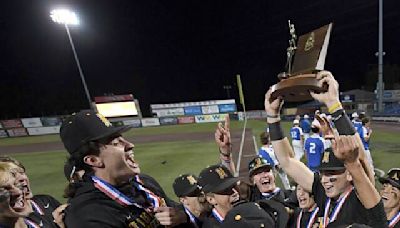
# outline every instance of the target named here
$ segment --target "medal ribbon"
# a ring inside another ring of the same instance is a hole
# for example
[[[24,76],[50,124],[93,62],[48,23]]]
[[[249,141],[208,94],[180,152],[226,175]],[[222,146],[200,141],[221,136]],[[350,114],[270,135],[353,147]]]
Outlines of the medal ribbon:
[[[393,228],[400,220],[400,211],[390,220],[389,224],[389,228]]]
[[[214,207],[212,210],[212,214],[216,219],[219,223],[222,223],[224,219],[224,217],[218,213],[218,212]]]
[[[41,227],[29,219],[27,218],[25,218],[24,220],[25,224],[29,227],[27,228],[39,228]]]
[[[166,206],[165,200],[162,198],[158,196],[151,191],[145,187],[144,188],[142,180],[139,177],[139,175],[136,175],[135,177],[135,181],[136,187],[140,190],[144,191],[146,195],[147,199],[149,199],[154,208],[156,208],[162,206]]]
[[[32,206],[34,210],[34,211],[38,212],[40,215],[44,215],[44,213],[40,206],[35,202],[32,200],[31,201]]]
[[[328,224],[336,220],[337,216],[346,200],[352,191],[353,191],[354,187],[351,187],[340,197],[337,204],[333,210],[330,217],[329,215],[328,215],[331,202],[331,198],[328,197],[328,199],[325,206],[324,217],[324,227],[327,227]]]
[[[262,195],[265,199],[269,199],[276,195],[281,189],[278,187],[276,187],[272,193],[261,193]]]
[[[119,204],[123,206],[127,206],[134,205],[139,208],[143,208],[144,207],[135,203],[128,197],[117,189],[108,183],[101,179],[95,176],[93,176],[91,177],[94,183],[94,186],[105,194],[112,199],[119,203]]]
[[[184,209],[186,213],[189,217],[192,224],[195,224],[193,225],[197,228],[199,228],[198,224],[198,220],[185,206]]]
[[[319,211],[319,207],[316,207],[313,211],[311,215],[307,224],[307,228],[311,228],[314,223],[315,220],[318,212]],[[297,222],[297,228],[301,228],[301,220],[303,211],[302,209],[298,217]]]

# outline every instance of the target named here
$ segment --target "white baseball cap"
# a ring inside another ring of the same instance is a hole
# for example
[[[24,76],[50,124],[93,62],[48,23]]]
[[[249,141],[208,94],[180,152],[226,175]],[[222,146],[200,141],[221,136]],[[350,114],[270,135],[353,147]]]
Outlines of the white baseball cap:
[[[296,118],[293,122],[293,124],[299,124],[299,120],[297,119]]]
[[[308,118],[310,117],[306,114],[302,117],[304,118]]]
[[[315,119],[312,123],[311,126],[312,127],[320,128],[321,126],[318,120]]]
[[[352,114],[352,118],[358,118],[360,116],[356,113],[358,112],[353,112]]]

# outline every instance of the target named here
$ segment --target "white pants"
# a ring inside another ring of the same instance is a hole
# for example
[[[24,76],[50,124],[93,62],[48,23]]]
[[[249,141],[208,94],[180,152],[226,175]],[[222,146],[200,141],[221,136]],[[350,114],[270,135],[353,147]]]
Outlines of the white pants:
[[[295,158],[298,160],[300,160],[304,155],[304,151],[303,146],[301,142],[301,140],[292,140],[292,142],[293,150],[295,154]]]
[[[374,171],[374,167],[372,157],[370,151],[371,150],[365,150],[365,154],[366,158],[367,159],[372,170],[373,171]]]

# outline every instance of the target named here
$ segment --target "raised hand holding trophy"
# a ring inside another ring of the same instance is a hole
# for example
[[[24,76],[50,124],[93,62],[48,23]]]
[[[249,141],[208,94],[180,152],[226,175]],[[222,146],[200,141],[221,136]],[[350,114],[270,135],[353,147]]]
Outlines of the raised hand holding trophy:
[[[291,24],[289,19],[289,28],[291,36],[287,50],[287,55],[286,72],[283,72],[278,75],[280,82],[272,86],[272,90],[271,99],[275,99],[278,97],[282,97],[284,101],[295,102],[304,101],[312,99],[309,91],[322,92],[327,90],[327,87],[319,86],[316,77],[316,73],[324,69],[325,60],[327,52],[332,25],[331,23],[299,37],[299,41],[296,47],[296,38],[295,29],[293,24]],[[293,67],[292,64],[292,60],[294,56]]]

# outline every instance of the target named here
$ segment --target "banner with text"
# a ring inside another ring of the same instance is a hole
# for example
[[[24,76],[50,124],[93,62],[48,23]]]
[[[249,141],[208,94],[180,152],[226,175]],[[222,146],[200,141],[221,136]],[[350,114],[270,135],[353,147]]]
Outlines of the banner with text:
[[[202,113],[201,107],[199,106],[191,106],[189,107],[185,107],[184,110],[185,115],[201,115]]]
[[[153,114],[154,112],[158,117],[162,117],[175,116],[185,115],[184,108],[171,108],[167,109],[163,109],[153,110]]]
[[[198,123],[216,122],[221,122],[225,120],[225,116],[229,114],[212,114],[210,115],[199,115],[195,116],[195,122]]]
[[[184,117],[178,117],[178,124],[184,124],[195,123],[195,117],[193,116],[186,116]]]
[[[0,138],[3,138],[8,137],[6,130],[0,130]]]
[[[160,124],[163,125],[174,125],[178,124],[178,119],[175,117],[161,117],[160,119],[159,117]]]
[[[144,127],[155,126],[159,126],[160,124],[159,119],[157,118],[145,118],[141,120],[143,128]]]
[[[61,125],[62,122],[60,118],[58,117],[42,117],[41,120],[43,126],[56,126]]]
[[[60,126],[52,126],[48,127],[41,127],[27,128],[28,134],[31,135],[39,135],[54,134],[58,134],[60,130]]]
[[[203,115],[204,114],[210,114],[219,113],[219,110],[218,105],[210,105],[208,106],[203,106],[201,107]]]
[[[21,120],[23,124],[23,125],[25,128],[32,127],[42,127],[42,123],[40,119],[41,118],[22,118]]]
[[[7,129],[10,128],[18,128],[23,127],[23,125],[20,119],[11,119],[9,120],[2,120],[1,122],[3,126],[3,128]]]
[[[236,112],[237,110],[237,108],[235,104],[221,104],[223,105],[218,105],[219,111],[221,113]]]
[[[139,119],[134,119],[132,120],[124,120],[123,123],[125,125],[129,125],[133,127],[134,128],[140,128],[141,126],[141,120]]]
[[[7,132],[10,137],[11,137],[27,136],[28,135],[25,128],[15,128],[11,129],[8,129]]]

